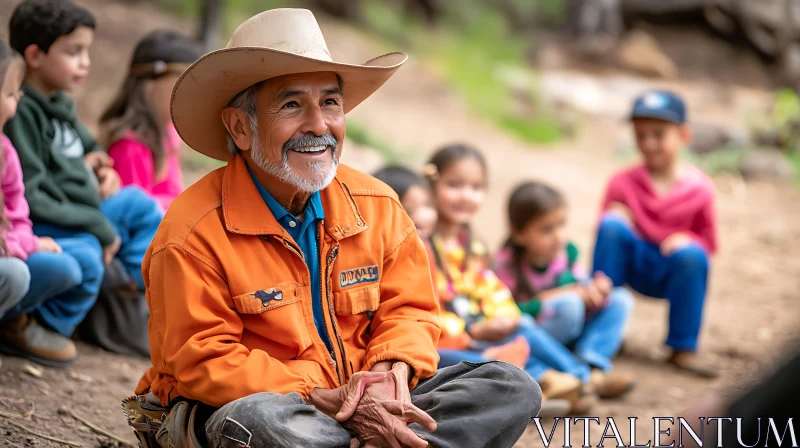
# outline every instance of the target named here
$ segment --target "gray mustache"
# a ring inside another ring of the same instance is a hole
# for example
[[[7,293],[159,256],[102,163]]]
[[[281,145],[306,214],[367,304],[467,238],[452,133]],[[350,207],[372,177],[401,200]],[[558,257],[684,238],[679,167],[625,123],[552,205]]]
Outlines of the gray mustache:
[[[285,152],[300,147],[325,146],[330,146],[335,151],[338,146],[338,141],[332,134],[328,133],[321,136],[317,136],[309,133],[300,138],[294,138],[287,141],[283,146],[283,151]]]

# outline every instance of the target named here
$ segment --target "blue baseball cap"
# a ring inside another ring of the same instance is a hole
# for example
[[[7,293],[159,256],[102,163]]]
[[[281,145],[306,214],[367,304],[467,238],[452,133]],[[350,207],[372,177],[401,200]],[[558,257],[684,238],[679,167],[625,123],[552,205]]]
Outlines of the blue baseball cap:
[[[632,120],[639,118],[647,118],[661,120],[681,125],[687,122],[687,113],[685,103],[676,93],[669,91],[649,91],[636,99],[634,103],[630,118]]]

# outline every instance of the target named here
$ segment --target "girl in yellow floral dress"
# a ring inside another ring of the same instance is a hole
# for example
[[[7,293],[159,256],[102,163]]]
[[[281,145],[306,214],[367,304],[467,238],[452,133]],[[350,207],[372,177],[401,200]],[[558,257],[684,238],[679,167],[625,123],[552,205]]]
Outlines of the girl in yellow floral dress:
[[[437,151],[425,168],[425,173],[431,182],[439,220],[430,239],[432,260],[436,267],[433,280],[442,305],[441,323],[443,340],[468,340],[464,348],[439,347],[441,368],[463,362],[484,362],[494,359],[506,360],[521,367],[539,382],[546,398],[568,398],[573,404],[573,412],[585,412],[593,401],[582,385],[588,384],[590,377],[589,367],[537,325],[531,317],[522,314],[508,289],[489,268],[488,253],[485,247],[473,238],[469,225],[485,199],[487,183],[487,170],[485,160],[480,152],[466,145],[450,145]]]

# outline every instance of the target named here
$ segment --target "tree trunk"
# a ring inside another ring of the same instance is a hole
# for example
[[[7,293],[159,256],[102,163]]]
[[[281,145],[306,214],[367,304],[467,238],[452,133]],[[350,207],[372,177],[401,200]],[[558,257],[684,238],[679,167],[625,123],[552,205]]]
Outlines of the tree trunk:
[[[222,12],[222,6],[223,2],[220,0],[203,0],[203,7],[199,35],[198,37],[207,51],[211,51],[220,47],[219,42],[219,37],[221,32]]]

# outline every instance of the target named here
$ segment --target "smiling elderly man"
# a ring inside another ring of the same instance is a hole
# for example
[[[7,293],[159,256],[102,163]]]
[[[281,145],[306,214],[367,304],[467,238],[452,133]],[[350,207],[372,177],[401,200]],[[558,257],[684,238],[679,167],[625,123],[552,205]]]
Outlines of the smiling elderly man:
[[[137,394],[152,393],[142,407],[159,410],[168,404],[172,411],[154,436],[162,446],[192,443],[213,447],[345,447],[362,442],[368,446],[511,447],[540,408],[541,394],[537,384],[522,371],[505,363],[464,364],[437,371],[438,305],[433,292],[425,250],[409,218],[387,185],[338,163],[345,136],[345,114],[379,88],[407,60],[403,53],[390,53],[358,66],[332,62],[316,20],[308,10],[271,10],[251,18],[236,30],[227,48],[207,54],[184,73],[175,88],[172,103],[173,122],[183,138],[194,150],[229,163],[193,185],[172,204],[143,264],[151,317],[149,324],[153,366],[139,383]]]

